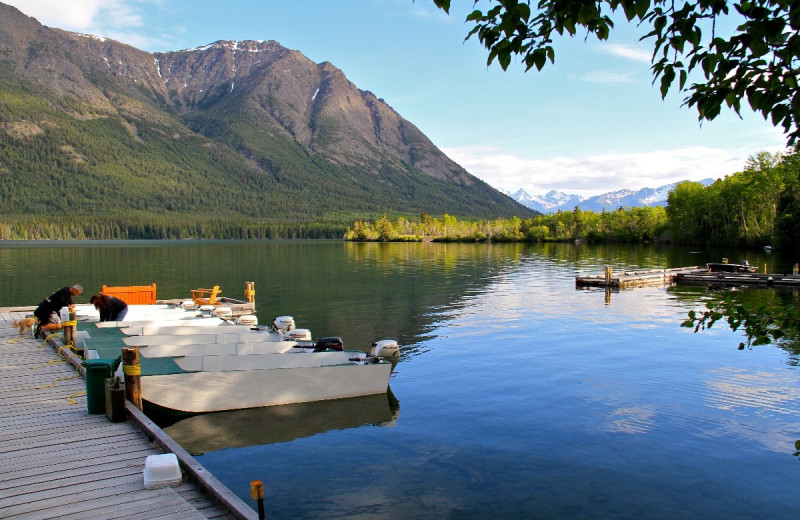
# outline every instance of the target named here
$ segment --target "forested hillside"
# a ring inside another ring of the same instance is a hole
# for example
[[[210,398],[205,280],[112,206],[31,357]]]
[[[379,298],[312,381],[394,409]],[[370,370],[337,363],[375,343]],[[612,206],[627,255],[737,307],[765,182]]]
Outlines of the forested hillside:
[[[384,213],[396,215],[447,214],[477,218],[529,216],[532,212],[463,170],[438,150],[421,132],[373,94],[359,90],[331,63],[316,64],[274,42],[220,42],[197,50],[150,54],[116,42],[44,27],[10,7],[0,4],[0,217],[0,238],[201,238],[287,236],[342,236],[346,225],[359,218],[374,218]]]

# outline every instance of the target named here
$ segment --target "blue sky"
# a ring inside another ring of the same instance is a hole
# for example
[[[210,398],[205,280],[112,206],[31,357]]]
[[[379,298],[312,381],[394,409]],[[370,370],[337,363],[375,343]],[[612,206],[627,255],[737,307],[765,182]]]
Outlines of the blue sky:
[[[555,190],[587,196],[625,188],[655,187],[686,179],[718,178],[742,170],[748,157],[762,151],[782,151],[786,142],[783,134],[754,113],[743,114],[742,120],[729,110],[711,122],[698,123],[696,111],[682,106],[683,95],[672,93],[663,101],[649,71],[650,45],[638,42],[639,29],[620,20],[607,43],[580,36],[556,40],[556,64],[526,73],[517,62],[504,72],[496,63],[486,66],[486,52],[475,40],[463,41],[470,28],[464,21],[473,4],[472,0],[455,0],[449,16],[435,7],[432,0],[11,0],[2,0],[48,26],[112,38],[147,51],[167,51],[198,47],[219,40],[275,40],[283,46],[300,51],[315,62],[331,61],[360,89],[372,91],[425,133],[439,148],[474,175],[504,192],[523,188],[533,195]]]

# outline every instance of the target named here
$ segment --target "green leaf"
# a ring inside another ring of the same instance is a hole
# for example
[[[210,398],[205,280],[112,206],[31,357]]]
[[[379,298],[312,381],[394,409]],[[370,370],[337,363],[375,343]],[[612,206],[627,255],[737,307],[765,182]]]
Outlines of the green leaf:
[[[449,12],[451,1],[449,0],[434,0],[435,5],[449,14]]]

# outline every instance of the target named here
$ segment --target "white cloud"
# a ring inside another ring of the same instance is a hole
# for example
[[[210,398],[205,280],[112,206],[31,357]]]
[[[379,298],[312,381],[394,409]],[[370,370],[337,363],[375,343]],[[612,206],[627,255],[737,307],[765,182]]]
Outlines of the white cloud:
[[[498,189],[512,191],[522,188],[532,194],[542,194],[551,190],[588,196],[626,188],[635,189],[646,187],[656,187],[684,180],[701,180],[707,178],[720,178],[742,170],[749,154],[743,154],[738,150],[731,150],[702,147],[686,147],[673,150],[661,150],[639,153],[609,154],[580,158],[555,157],[543,159],[525,159],[502,153],[492,148],[451,148],[442,150],[451,158],[471,173]]]
[[[580,77],[581,81],[592,83],[634,83],[633,75],[629,73],[627,74],[617,73],[606,70],[596,70],[592,71],[589,71],[585,73]]]
[[[4,2],[17,8],[27,15],[35,18],[44,25],[70,31],[111,38],[141,48],[153,45],[153,37],[148,35],[144,14],[145,7],[159,5],[161,0],[4,0]]]
[[[633,61],[645,63],[650,63],[652,55],[652,51],[650,51],[628,45],[620,44],[609,44],[600,46],[602,49],[612,55],[625,58]]]
[[[95,24],[96,19],[100,10],[110,3],[104,0],[5,0],[6,4],[14,6],[27,15],[35,18],[41,23],[49,26],[84,32],[90,30]]]

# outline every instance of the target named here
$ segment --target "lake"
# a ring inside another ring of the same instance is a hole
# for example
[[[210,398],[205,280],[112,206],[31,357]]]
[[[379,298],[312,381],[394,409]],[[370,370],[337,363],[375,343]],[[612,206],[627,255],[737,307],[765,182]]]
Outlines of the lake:
[[[209,471],[250,504],[250,480],[263,480],[267,518],[638,519],[797,519],[800,508],[800,461],[793,455],[795,439],[800,439],[800,376],[797,357],[775,346],[736,350],[743,336],[721,325],[697,334],[679,325],[690,309],[700,309],[709,294],[704,287],[644,288],[615,291],[575,289],[575,275],[601,274],[607,264],[616,271],[701,265],[728,256],[732,262],[747,258],[762,271],[789,273],[795,260],[773,253],[632,246],[596,246],[565,244],[364,244],[335,241],[284,241],[0,243],[0,306],[35,305],[57,287],[82,282],[86,291],[77,300],[85,303],[102,285],[157,284],[159,298],[186,298],[190,289],[220,285],[225,296],[242,297],[245,281],[254,281],[260,322],[288,314],[316,336],[342,336],[346,348],[366,350],[374,339],[397,338],[403,351],[385,396],[198,416],[165,426]]]

